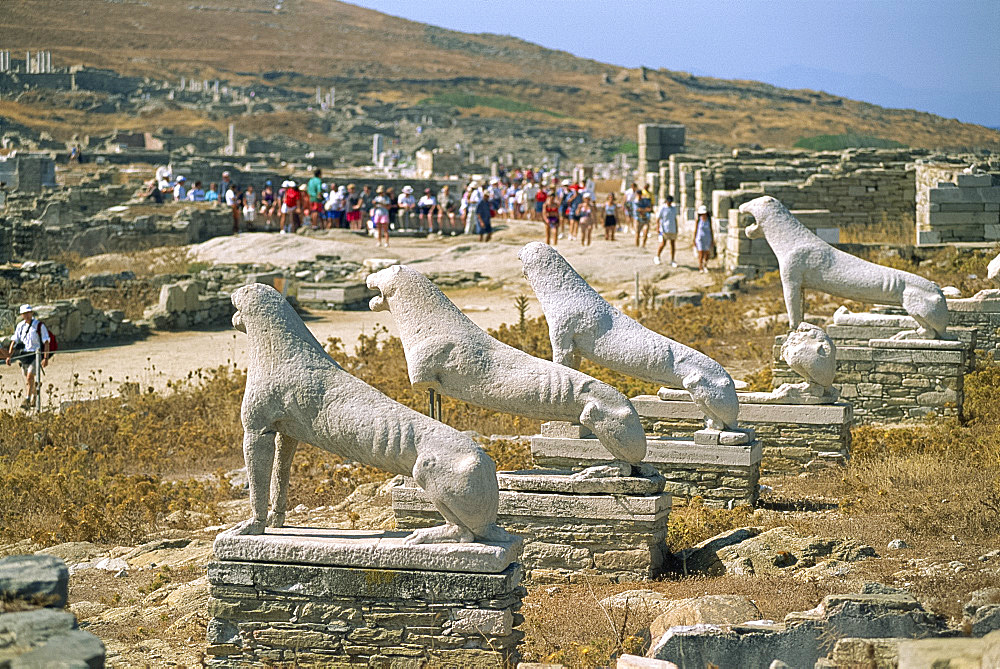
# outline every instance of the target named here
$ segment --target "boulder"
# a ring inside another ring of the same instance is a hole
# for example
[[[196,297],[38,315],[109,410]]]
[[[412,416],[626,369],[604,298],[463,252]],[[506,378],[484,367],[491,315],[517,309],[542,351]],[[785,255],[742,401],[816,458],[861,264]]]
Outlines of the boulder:
[[[664,611],[669,609],[674,602],[684,600],[675,600],[661,593],[647,589],[625,591],[600,600],[600,606],[616,617],[622,617],[627,611],[630,618],[636,616],[653,618],[658,616]]]
[[[105,549],[95,544],[88,542],[68,542],[42,549],[36,552],[37,555],[50,555],[63,559],[66,563],[71,564],[88,561],[92,558],[102,553]]]
[[[159,298],[158,307],[158,311],[162,312],[175,313],[186,310],[186,293],[184,288],[179,284],[164,284],[161,288]]]
[[[988,587],[973,592],[964,608],[964,624],[970,629],[972,636],[980,637],[1000,629],[1000,588],[994,587]]]
[[[732,625],[760,619],[761,613],[752,601],[740,595],[708,595],[702,597],[672,600],[662,609],[662,613],[650,624],[650,638],[660,638],[669,628],[677,626],[689,626],[702,624],[723,625]]]
[[[727,573],[745,575],[768,573],[776,574],[811,568],[824,561],[831,560],[847,563],[878,556],[873,548],[855,540],[812,536],[801,536],[789,527],[781,527],[763,532],[756,528],[743,528],[723,533],[677,555],[687,573],[702,572],[713,574]],[[831,564],[839,568],[836,562]]]
[[[65,606],[67,600],[69,573],[64,561],[53,555],[14,555],[0,560],[0,598],[8,600],[23,600],[33,604],[61,608]]]

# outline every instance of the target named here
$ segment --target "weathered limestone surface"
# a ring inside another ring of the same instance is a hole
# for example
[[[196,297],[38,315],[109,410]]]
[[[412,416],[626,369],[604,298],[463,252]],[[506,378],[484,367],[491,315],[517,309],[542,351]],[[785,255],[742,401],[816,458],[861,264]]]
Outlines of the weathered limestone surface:
[[[16,669],[29,669],[44,667],[85,667],[89,669],[102,669],[105,662],[105,649],[103,643],[91,633],[78,629],[75,616],[63,608],[67,602],[69,575],[65,562],[61,559],[50,555],[15,555],[0,560],[0,601],[4,602],[10,612],[0,613],[0,667]]]
[[[687,499],[697,496],[702,497],[707,505],[724,507],[739,504],[752,504],[756,502],[762,453],[760,441],[744,433],[705,431],[692,437],[680,438],[652,437],[648,439],[647,456],[643,463],[654,467],[666,480],[665,490],[674,496]],[[579,470],[605,461],[600,443],[594,438],[573,438],[548,436],[543,425],[543,433],[530,438],[533,460],[538,466]],[[742,439],[745,443],[720,444],[722,436],[733,442]],[[691,403],[690,407],[694,412],[699,410]]]
[[[863,346],[837,345],[837,373],[834,384],[843,400],[852,404],[856,421],[863,423],[882,423],[917,419],[933,412],[945,415],[960,416],[964,395],[964,375],[968,369],[972,345],[958,340],[915,340],[871,339]],[[778,358],[776,345],[772,380],[776,386],[798,378]],[[827,331],[836,338],[842,331],[831,325]]]
[[[738,409],[735,386],[731,377],[719,363],[700,352],[646,328],[611,305],[592,288],[552,246],[538,242],[532,242],[524,246],[519,253],[525,275],[539,300],[546,318],[555,362],[577,369],[584,358],[630,376],[686,390],[693,402],[704,411],[710,427],[717,429],[735,428]]]
[[[394,666],[503,667],[517,663],[517,645],[524,634],[516,629],[523,619],[518,612],[524,591],[520,585],[522,570],[515,562],[499,573],[472,573],[370,568],[350,559],[351,564],[335,566],[236,561],[219,561],[208,564],[209,588],[208,665],[228,668],[262,664]]]
[[[498,521],[525,540],[522,562],[528,578],[536,582],[575,582],[594,579],[612,582],[649,579],[659,575],[664,565],[667,522],[672,497],[663,491],[665,481],[661,476],[645,477],[612,476],[601,478],[580,478],[565,470],[529,470],[517,472],[500,472],[498,476],[501,488]],[[425,526],[439,521],[439,517],[423,492],[409,480],[392,489],[393,509],[398,527],[402,529]]]
[[[744,427],[753,429],[762,448],[761,471],[787,473],[800,471],[807,466],[813,467],[822,463],[842,463],[849,457],[851,440],[850,428],[854,420],[853,406],[847,401],[833,404],[756,404],[743,402],[741,393],[739,421]],[[666,401],[657,396],[646,395],[630,398],[642,420],[647,434],[672,438],[682,438],[690,435],[701,426],[699,410],[689,401],[672,400]]]
[[[866,261],[834,248],[806,228],[774,197],[764,196],[742,204],[739,210],[753,214],[757,222],[744,230],[749,238],[765,238],[777,257],[789,320],[789,327],[796,328],[803,319],[803,291],[807,289],[819,290],[828,294],[869,303],[901,305],[918,323],[921,336],[940,339],[948,326],[948,311],[945,298],[939,286],[923,277]]]
[[[406,540],[411,543],[508,539],[507,534],[496,525],[498,493],[494,462],[469,436],[398,403],[343,370],[325,351],[281,294],[265,284],[249,284],[233,293],[233,326],[247,334],[250,340],[250,363],[241,413],[252,516],[234,530],[241,534],[263,534],[265,526],[280,527],[284,524],[292,457],[300,441],[397,474],[412,475],[428,493],[446,521],[444,526],[416,531]]]
[[[369,304],[373,311],[390,310],[393,314],[406,357],[411,384],[418,389],[428,389],[490,409],[547,420],[575,421],[585,425],[597,435],[607,451],[602,460],[615,459],[634,464],[643,461],[646,445],[638,415],[625,397],[614,388],[574,369],[529,355],[491,337],[472,322],[435,286],[422,274],[405,265],[397,265],[369,275],[366,280],[368,286],[380,292]]]

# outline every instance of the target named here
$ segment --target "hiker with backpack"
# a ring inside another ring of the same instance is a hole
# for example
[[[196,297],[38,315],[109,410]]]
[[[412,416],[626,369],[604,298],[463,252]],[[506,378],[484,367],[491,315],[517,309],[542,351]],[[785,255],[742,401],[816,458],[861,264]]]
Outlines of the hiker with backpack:
[[[26,380],[27,390],[27,398],[21,403],[21,407],[26,409],[31,407],[36,391],[35,364],[36,352],[41,351],[41,367],[46,367],[52,351],[55,339],[50,334],[46,326],[34,317],[33,308],[28,304],[23,304],[18,311],[22,319],[16,326],[6,357],[6,363],[10,366],[12,359],[18,360]]]

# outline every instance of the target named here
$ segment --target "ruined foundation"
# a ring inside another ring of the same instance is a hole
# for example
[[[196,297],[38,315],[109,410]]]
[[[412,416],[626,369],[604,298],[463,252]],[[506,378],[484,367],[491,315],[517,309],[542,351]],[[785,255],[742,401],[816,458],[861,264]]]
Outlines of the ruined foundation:
[[[378,532],[286,527],[257,536],[220,535],[215,544],[216,561],[209,564],[208,665],[218,667],[241,667],[250,665],[415,667],[419,666],[497,668],[516,665],[522,632],[516,629],[522,619],[518,612],[523,594],[521,565],[514,561],[520,552],[520,540],[505,544],[445,544],[403,545],[404,532]]]
[[[740,427],[752,428],[761,444],[762,451],[761,470],[770,473],[797,473],[806,469],[829,464],[843,464],[849,456],[851,439],[850,428],[853,422],[853,409],[850,403],[840,402],[829,404],[748,404],[741,399],[739,418]],[[664,400],[654,395],[642,395],[630,399],[641,417],[646,434],[675,438],[689,436],[704,426],[704,413],[691,401]]]
[[[667,523],[672,496],[664,491],[665,479],[661,477],[615,477],[575,480],[569,470],[530,470],[497,473],[501,489],[498,524],[525,539],[522,561],[527,577],[537,583],[582,582],[620,582],[651,579],[659,575],[664,566]],[[441,523],[441,518],[422,490],[408,478],[392,490],[392,501],[397,527],[403,529],[429,526]]]

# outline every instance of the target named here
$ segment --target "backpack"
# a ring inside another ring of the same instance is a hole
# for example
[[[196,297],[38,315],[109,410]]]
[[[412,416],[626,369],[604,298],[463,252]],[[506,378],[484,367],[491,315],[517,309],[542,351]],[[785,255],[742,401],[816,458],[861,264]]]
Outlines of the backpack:
[[[49,342],[50,346],[49,351],[49,358],[56,351],[58,350],[58,343],[56,337],[52,331],[46,326],[50,339]],[[40,321],[37,321],[36,329],[39,337],[39,341],[41,341],[41,328],[44,324]]]

